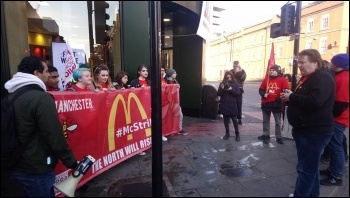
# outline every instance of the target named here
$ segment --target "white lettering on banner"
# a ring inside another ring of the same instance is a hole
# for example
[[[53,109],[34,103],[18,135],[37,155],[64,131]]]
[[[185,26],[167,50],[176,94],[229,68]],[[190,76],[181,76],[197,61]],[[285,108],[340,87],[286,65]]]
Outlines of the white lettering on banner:
[[[65,100],[61,100],[55,101],[56,108],[58,113],[67,112],[78,111],[88,109],[92,109],[93,107],[92,101],[91,98],[85,98],[83,99]]]
[[[151,137],[146,137],[148,138],[143,139],[138,142],[135,142],[128,145],[121,149],[116,150],[101,158],[96,160],[92,166],[92,172],[93,174],[114,163],[118,161],[119,160],[121,160],[127,156],[135,153],[141,151],[139,150],[147,147],[152,145],[151,144],[152,140]],[[66,176],[67,178],[68,176],[68,172]],[[57,177],[56,175],[56,181],[57,179],[58,175]]]
[[[139,150],[140,150],[138,144],[136,143],[134,143],[129,145],[125,147],[124,146],[125,153],[128,155],[133,153]]]
[[[131,133],[136,132],[143,129],[150,128],[151,126],[151,118],[149,118],[142,122],[136,122],[132,124],[127,125],[117,129],[116,133],[116,137],[120,137],[124,135],[130,134]]]
[[[140,145],[141,149],[151,145],[152,141],[151,137],[149,137],[145,139],[140,141]]]
[[[56,184],[61,182],[67,179],[68,177],[68,172],[71,170],[69,169],[65,171],[60,174],[56,175],[55,178],[55,182]]]
[[[94,163],[92,167],[92,173],[94,173],[111,164],[125,157],[125,155],[123,149],[119,149],[103,157],[102,158],[102,159],[97,159]],[[103,159],[103,163],[102,162]]]

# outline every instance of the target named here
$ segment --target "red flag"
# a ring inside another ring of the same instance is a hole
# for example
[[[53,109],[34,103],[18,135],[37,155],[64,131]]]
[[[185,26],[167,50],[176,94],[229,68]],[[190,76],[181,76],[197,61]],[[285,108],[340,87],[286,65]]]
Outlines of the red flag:
[[[270,67],[275,65],[274,47],[274,43],[272,42],[271,50],[270,54],[270,58],[269,59],[267,68],[265,78],[267,83],[266,86],[267,84],[266,92],[269,88],[269,73]]]
[[[270,55],[270,57],[268,61],[268,66],[267,66],[265,78],[268,77],[269,77],[269,73],[270,67],[275,65],[275,61],[274,50],[274,43],[272,42],[271,50]]]

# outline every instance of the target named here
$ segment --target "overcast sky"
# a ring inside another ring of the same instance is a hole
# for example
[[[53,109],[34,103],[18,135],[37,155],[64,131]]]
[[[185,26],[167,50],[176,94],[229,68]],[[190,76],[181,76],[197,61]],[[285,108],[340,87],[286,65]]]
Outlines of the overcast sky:
[[[267,20],[271,18],[275,15],[280,15],[281,11],[281,7],[290,1],[212,1],[210,2],[219,7],[225,8],[227,10],[222,11],[222,25],[223,31],[229,32],[231,31],[240,29],[240,28],[256,24]],[[302,6],[303,6],[315,1],[302,1]],[[292,4],[296,6],[296,3]]]

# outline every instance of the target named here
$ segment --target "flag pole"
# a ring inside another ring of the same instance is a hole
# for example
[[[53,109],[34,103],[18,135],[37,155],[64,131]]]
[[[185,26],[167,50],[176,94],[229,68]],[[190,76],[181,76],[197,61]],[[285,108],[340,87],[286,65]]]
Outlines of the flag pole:
[[[266,90],[268,90],[269,78],[269,73],[270,67],[275,65],[275,61],[274,50],[274,44],[272,41],[270,56],[269,61],[268,59],[268,64],[265,76],[266,79],[267,77],[267,86]]]

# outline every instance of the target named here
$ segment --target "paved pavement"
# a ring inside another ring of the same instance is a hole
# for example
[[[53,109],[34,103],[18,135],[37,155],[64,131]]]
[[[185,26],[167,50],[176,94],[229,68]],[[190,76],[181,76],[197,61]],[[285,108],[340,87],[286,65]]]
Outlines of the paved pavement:
[[[163,166],[164,196],[177,197],[286,197],[293,192],[297,175],[296,170],[297,159],[294,139],[286,138],[283,145],[276,144],[273,130],[270,135],[274,136],[268,144],[264,144],[256,138],[262,134],[262,118],[259,103],[250,96],[256,93],[258,84],[245,84],[247,89],[243,104],[243,124],[239,126],[241,137],[241,142],[235,142],[234,131],[231,123],[231,137],[227,140],[222,139],[225,130],[222,118],[214,120],[203,118],[184,117],[184,130],[188,132],[187,136],[178,135],[168,136],[168,141],[163,143]],[[148,150],[144,156],[137,155],[108,170],[87,183],[88,187],[86,191],[79,189],[75,192],[77,197],[122,197],[151,196],[152,172],[152,151]],[[349,165],[347,161],[342,186],[321,186],[321,197],[349,197]],[[326,168],[327,164],[320,163],[320,169]],[[271,126],[275,125],[271,119]]]

